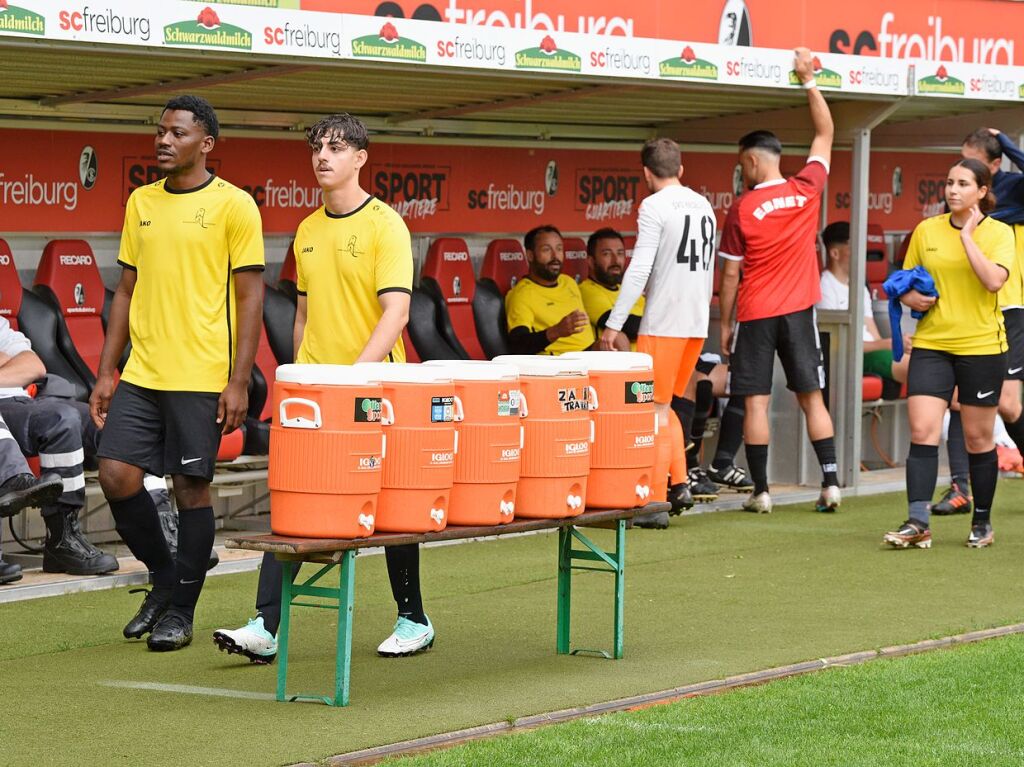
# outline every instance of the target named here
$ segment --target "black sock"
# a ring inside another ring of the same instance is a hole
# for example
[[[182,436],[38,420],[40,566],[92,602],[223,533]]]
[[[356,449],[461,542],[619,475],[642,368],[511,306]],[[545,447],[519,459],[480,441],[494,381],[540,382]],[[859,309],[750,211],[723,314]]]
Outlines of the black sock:
[[[717,470],[724,470],[733,464],[743,438],[743,425],[745,414],[745,397],[731,396],[728,401],[720,423],[718,443],[712,466]]]
[[[1004,420],[1004,424],[1007,432],[1019,450],[1024,452],[1024,412],[1017,420],[1012,423]]]
[[[999,473],[997,452],[994,448],[986,453],[968,454],[969,460],[970,482],[975,507],[972,518],[972,525],[989,523]]]
[[[938,465],[938,446],[911,443],[905,469],[909,512],[908,516],[927,527],[930,520],[930,507],[937,479]]]
[[[684,440],[689,440],[689,436],[691,432],[695,410],[695,401],[686,398],[673,396],[671,402],[672,409],[678,418],[683,430]]]
[[[418,544],[385,547],[385,551],[388,573],[394,599],[398,608],[398,615],[421,625],[426,625],[427,619],[423,610],[419,571],[419,551]]]
[[[282,576],[285,564],[268,552],[264,555],[259,574],[256,604],[257,616],[262,617],[265,629],[270,633],[276,635],[279,627],[282,609]],[[293,584],[296,578],[302,563],[295,562],[287,564]]]
[[[834,486],[838,486],[836,450],[834,437],[829,437],[811,442],[813,447],[821,469],[823,477],[822,487]]]
[[[687,454],[687,465],[691,468],[700,466],[700,452],[708,418],[714,405],[713,386],[710,380],[702,380],[697,383],[694,407],[694,415],[689,434],[692,445]]]
[[[748,443],[745,448],[748,467],[754,484],[754,494],[759,494],[764,492],[768,492],[767,469],[768,445],[753,445]]]
[[[164,594],[168,599],[175,582],[175,563],[172,558],[162,531],[155,504],[147,491],[143,487],[135,495],[121,499],[108,499],[110,508],[115,521],[115,528],[136,559],[144,563],[152,574],[153,590],[155,594]]]
[[[215,526],[213,509],[209,506],[186,510],[179,509],[178,531],[177,576],[172,595],[171,607],[191,620],[204,583],[208,564],[215,537]]]
[[[950,410],[950,418],[948,427],[947,446],[948,459],[951,477],[963,490],[967,489],[969,473],[969,463],[960,411],[956,410]]]

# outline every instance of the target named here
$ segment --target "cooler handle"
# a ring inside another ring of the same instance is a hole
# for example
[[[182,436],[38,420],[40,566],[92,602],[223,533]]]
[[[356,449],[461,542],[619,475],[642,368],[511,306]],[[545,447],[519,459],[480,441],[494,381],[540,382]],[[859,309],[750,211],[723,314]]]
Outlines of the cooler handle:
[[[526,396],[524,391],[520,390],[518,395],[520,402],[520,417],[523,418],[528,417],[528,405]]]
[[[303,398],[287,398],[281,401],[279,408],[279,415],[280,425],[285,428],[318,429],[322,426],[322,416],[319,404],[317,402]],[[289,404],[299,404],[309,407],[313,412],[313,419],[310,420],[302,416],[296,416],[290,419],[286,417],[286,409]]]
[[[456,422],[461,422],[465,419],[463,404],[461,399],[457,394],[453,398],[454,411],[453,420]]]
[[[386,398],[381,398],[382,413],[380,422],[382,426],[389,426],[393,425],[395,421],[394,410],[392,403]]]
[[[592,411],[598,410],[599,406],[597,392],[595,387],[591,385],[588,385],[588,390],[590,405],[589,409]]]

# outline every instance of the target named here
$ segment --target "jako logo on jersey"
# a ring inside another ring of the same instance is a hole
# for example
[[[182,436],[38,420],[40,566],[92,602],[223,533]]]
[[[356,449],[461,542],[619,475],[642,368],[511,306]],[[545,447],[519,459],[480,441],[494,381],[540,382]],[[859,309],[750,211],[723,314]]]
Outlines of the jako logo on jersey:
[[[61,255],[59,258],[60,265],[65,266],[88,266],[93,264],[93,256],[86,254],[81,255]]]
[[[438,210],[449,210],[449,189],[450,167],[446,166],[389,164],[388,166],[372,166],[370,172],[375,196],[387,203],[404,218],[419,219],[433,216]]]
[[[243,28],[222,22],[216,11],[207,6],[200,12],[195,20],[186,20],[166,25],[164,29],[164,44],[203,47],[248,50],[252,49],[252,34]]]
[[[762,220],[773,211],[794,208],[800,208],[805,207],[808,197],[800,195],[788,195],[790,196],[778,197],[766,200],[754,211],[753,215],[758,221]]]
[[[395,25],[389,21],[384,23],[378,34],[366,35],[352,40],[351,46],[353,55],[357,57],[367,57],[422,62],[426,61],[426,46],[414,40],[400,36]]]
[[[559,49],[551,35],[545,35],[537,47],[524,49],[517,52],[515,56],[516,68],[521,69],[544,70],[553,70],[575,72],[581,72],[581,57],[571,51]]]
[[[45,20],[42,15],[18,6],[10,5],[4,0],[0,5],[0,32],[7,32],[36,35],[45,35]]]
[[[624,171],[617,172],[598,169],[582,169],[577,172],[575,210],[585,210],[586,220],[603,220],[632,216],[634,204],[637,198],[640,176]]]
[[[151,23],[148,17],[135,17],[119,14],[109,7],[97,12],[87,6],[79,10],[61,10],[58,15],[58,25],[61,30],[133,38],[143,41],[149,41],[151,33]]]
[[[698,58],[693,48],[688,45],[683,50],[679,56],[663,60],[659,64],[659,77],[682,78],[704,80],[717,80],[719,76],[719,69],[717,65],[704,59]]]
[[[268,26],[264,28],[264,43],[269,46],[275,46],[327,51],[337,56],[341,55],[341,33],[334,31],[318,30],[306,24],[300,27],[293,27],[287,22],[281,27],[272,27]]]

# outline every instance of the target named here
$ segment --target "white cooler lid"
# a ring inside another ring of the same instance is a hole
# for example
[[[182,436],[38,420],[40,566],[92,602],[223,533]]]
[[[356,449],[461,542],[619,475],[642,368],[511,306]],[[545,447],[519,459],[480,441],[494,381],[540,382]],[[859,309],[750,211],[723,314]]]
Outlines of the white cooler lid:
[[[565,355],[557,356],[525,355],[502,355],[494,358],[493,362],[505,363],[515,366],[521,375],[548,377],[583,375],[587,375],[587,368],[581,361],[569,358]]]
[[[461,360],[433,360],[421,363],[426,366],[443,368],[453,379],[475,381],[517,381],[519,376],[519,369],[512,365],[493,361]]]
[[[367,375],[374,380],[382,382],[397,383],[452,383],[452,377],[451,372],[440,367],[432,367],[417,363],[399,363],[368,362],[364,363],[356,363],[353,367],[359,370],[365,370]]]
[[[348,365],[306,364],[286,364],[278,367],[276,371],[276,380],[282,382],[313,385],[379,385],[379,378],[373,375],[371,371]]]
[[[611,372],[626,371],[651,371],[653,367],[653,360],[650,354],[635,352],[607,351],[583,351],[568,353],[562,356],[581,361],[590,370]]]

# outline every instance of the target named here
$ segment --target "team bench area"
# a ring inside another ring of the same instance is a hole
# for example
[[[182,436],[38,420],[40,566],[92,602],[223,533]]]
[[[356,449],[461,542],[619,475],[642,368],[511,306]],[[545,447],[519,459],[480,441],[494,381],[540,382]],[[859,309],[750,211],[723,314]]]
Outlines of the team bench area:
[[[355,579],[355,556],[360,549],[418,543],[483,538],[551,529],[558,529],[557,566],[558,570],[556,650],[559,655],[596,652],[608,658],[623,658],[625,547],[625,533],[635,515],[670,510],[669,503],[653,502],[643,507],[613,510],[588,510],[578,516],[555,519],[524,519],[497,526],[452,526],[441,531],[421,534],[381,533],[358,539],[323,539],[287,537],[267,534],[236,536],[226,541],[226,547],[272,553],[280,561],[319,564],[321,568],[304,580],[290,581],[290,568],[285,567],[282,582],[282,613],[278,636],[278,675],[276,696],[279,701],[312,700],[335,706],[345,706],[349,704],[351,650]],[[289,645],[290,609],[293,605],[337,609],[336,669],[334,696],[286,693]],[[590,570],[614,573],[613,648],[611,652],[580,649],[570,651],[570,616],[573,570]],[[579,529],[589,527],[616,530],[614,552],[605,552]],[[336,566],[339,570],[338,587],[318,585]],[[309,597],[321,598],[322,604],[303,600]]]

